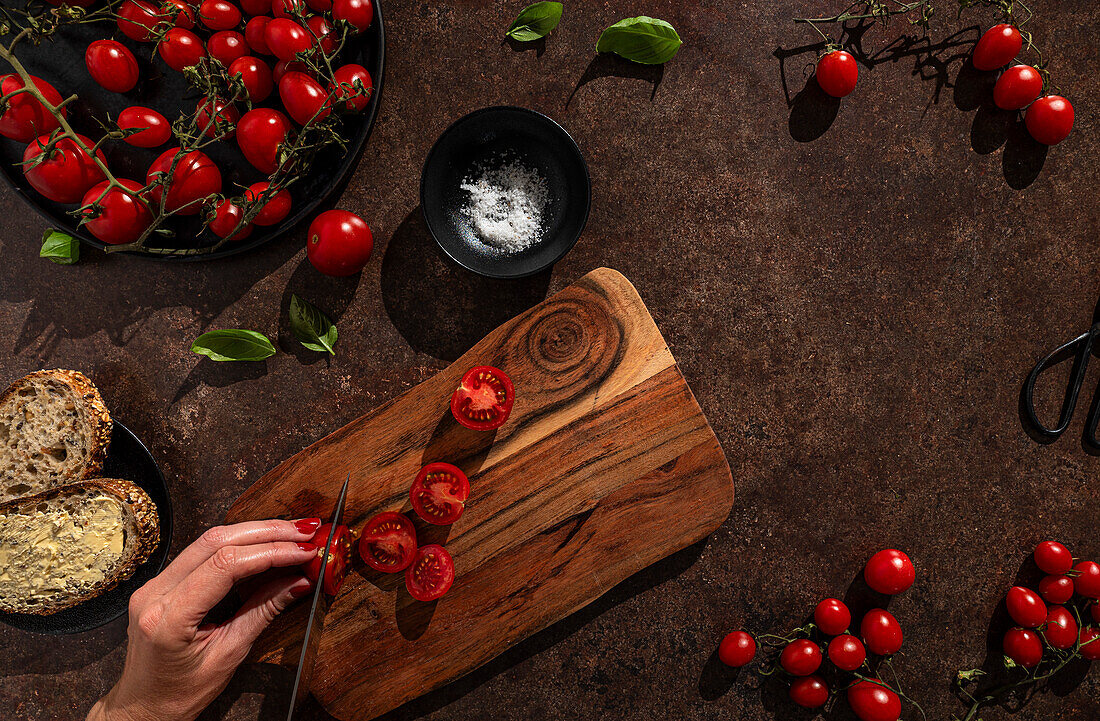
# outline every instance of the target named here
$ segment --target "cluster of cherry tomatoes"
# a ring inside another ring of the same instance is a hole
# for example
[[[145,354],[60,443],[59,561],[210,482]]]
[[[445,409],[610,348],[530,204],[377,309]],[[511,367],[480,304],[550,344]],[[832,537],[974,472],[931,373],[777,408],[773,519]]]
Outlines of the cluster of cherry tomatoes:
[[[415,526],[406,514],[397,512],[383,512],[374,516],[366,523],[358,542],[359,556],[368,567],[383,573],[405,573],[406,589],[415,600],[426,602],[441,598],[451,587],[455,577],[454,560],[443,546],[436,544],[418,545]],[[515,400],[514,384],[502,370],[488,366],[477,366],[468,371],[452,395],[450,406],[455,419],[465,427],[481,431],[495,430],[506,422]],[[423,466],[414,479],[409,496],[413,510],[426,523],[443,526],[453,524],[462,516],[471,488],[467,476],[456,466],[442,461]],[[334,535],[324,581],[324,591],[332,596],[338,592],[346,576],[354,536],[346,526],[339,526]],[[320,528],[312,541],[319,549],[317,557],[303,567],[306,574],[314,583],[319,575],[324,546],[332,526],[326,525]]]
[[[1044,658],[1045,646],[1058,651],[1079,650],[1081,656],[1089,661],[1100,659],[1100,564],[1093,561],[1081,561],[1075,564],[1072,554],[1063,544],[1045,540],[1034,550],[1034,561],[1045,574],[1038,584],[1038,592],[1022,586],[1014,586],[1008,592],[1005,601],[1007,610],[1016,626],[1008,630],[1003,639],[1003,649],[1006,656],[1024,669],[1034,669]],[[1093,623],[1089,624],[1067,607],[1075,594],[1084,599]]]
[[[1040,97],[1044,88],[1043,76],[1038,69],[1030,65],[1018,64],[1005,69],[994,86],[993,97],[995,105],[1004,110],[1015,111],[1025,109],[1025,124],[1030,135],[1038,142],[1047,145],[1054,145],[1065,139],[1071,131],[1074,119],[1073,107],[1065,97],[1051,94]],[[996,71],[1013,62],[1022,49],[1023,38],[1018,28],[1009,24],[999,24],[986,31],[975,46],[972,56],[973,66],[980,71]],[[824,92],[833,97],[842,98],[854,91],[858,78],[858,63],[851,54],[843,50],[831,50],[818,59],[815,76],[818,84]]]
[[[901,699],[897,692],[881,681],[858,672],[862,669],[868,670],[868,653],[883,657],[891,656],[901,649],[903,642],[902,628],[893,615],[881,608],[870,609],[861,619],[858,637],[849,631],[853,616],[845,603],[835,597],[821,600],[814,610],[812,624],[799,630],[806,638],[785,639],[778,660],[779,667],[790,679],[789,696],[794,703],[805,708],[820,708],[828,702],[830,695],[829,685],[820,672],[826,658],[839,673],[847,674],[845,690],[848,703],[860,721],[897,721],[902,713]],[[915,569],[908,555],[896,549],[886,549],[874,554],[864,568],[864,578],[871,589],[885,595],[901,594],[915,582]],[[727,635],[719,646],[718,657],[726,665],[737,668],[748,665],[757,653],[756,640],[748,633],[740,629]]]

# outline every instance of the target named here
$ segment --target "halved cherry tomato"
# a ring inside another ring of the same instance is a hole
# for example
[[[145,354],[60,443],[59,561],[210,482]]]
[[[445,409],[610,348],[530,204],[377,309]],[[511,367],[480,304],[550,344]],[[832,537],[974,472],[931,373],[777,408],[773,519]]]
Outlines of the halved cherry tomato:
[[[104,174],[84,149],[70,138],[61,138],[52,149],[50,156],[35,164],[33,161],[43,155],[43,151],[50,143],[50,134],[39,137],[27,147],[23,155],[23,171],[28,181],[39,193],[53,201],[63,203],[75,203],[81,200],[90,188],[104,180]],[[85,136],[79,135],[80,140],[89,149],[95,144]],[[101,161],[106,162],[104,153],[100,150],[95,153]]]
[[[348,22],[357,32],[363,32],[370,26],[374,15],[372,0],[333,0],[332,14],[335,20]]]
[[[247,44],[254,52],[264,55],[271,55],[273,54],[267,44],[265,38],[265,28],[272,18],[267,16],[257,16],[250,19],[246,24],[244,33]]]
[[[228,30],[236,27],[242,21],[242,15],[237,6],[225,0],[204,0],[199,6],[199,19],[205,26],[214,31]]]
[[[1022,48],[1022,35],[1015,26],[1007,24],[999,24],[986,31],[979,40],[974,49],[972,57],[973,64],[976,69],[984,71],[994,70],[1007,64],[1015,58]]]
[[[161,57],[168,66],[178,71],[182,72],[185,68],[197,65],[200,59],[206,56],[206,50],[201,39],[193,32],[175,26],[167,32],[163,40],[159,43],[158,50]]]
[[[286,139],[291,127],[290,121],[279,111],[268,108],[256,108],[244,114],[238,124],[237,141],[242,153],[251,164],[263,173],[269,175],[277,169],[279,162],[279,147]]]
[[[207,42],[207,50],[210,56],[223,64],[227,68],[237,59],[248,55],[249,48],[243,34],[234,30],[223,30],[213,34]]]
[[[1017,65],[1007,69],[997,81],[993,89],[993,95],[995,106],[1005,110],[1016,110],[1025,107],[1037,98],[1042,90],[1043,82],[1038,70],[1028,65]]]
[[[140,201],[135,194],[145,186],[132,180],[119,178],[118,182],[127,190],[112,188],[100,199],[109,184],[106,180],[91,188],[81,200],[81,205],[86,206],[98,201],[100,208],[99,214],[84,223],[83,227],[102,241],[109,244],[122,244],[135,241],[152,222],[152,215],[144,203]],[[89,217],[93,214],[90,208],[84,212]]]
[[[295,21],[288,18],[274,18],[265,25],[264,32],[264,41],[273,53],[282,60],[291,61],[296,59],[297,53],[307,51],[314,47],[314,39],[311,34]]]
[[[25,143],[29,143],[40,135],[50,133],[59,126],[57,119],[35,98],[27,93],[21,93],[6,99],[7,108],[0,117],[0,135]],[[34,84],[50,104],[56,106],[62,102],[62,98],[55,88],[45,80],[31,76]],[[25,87],[19,75],[9,74],[0,77],[0,94],[7,95]],[[61,107],[61,116],[67,116],[67,108]]]
[[[227,73],[231,79],[235,76],[239,76],[247,94],[246,97],[237,99],[247,100],[254,104],[262,103],[271,93],[274,86],[270,67],[264,61],[248,55],[235,60],[229,65]]]
[[[410,491],[410,500],[415,511],[426,522],[437,525],[448,525],[456,522],[463,513],[465,501],[469,498],[470,486],[467,476],[457,467],[448,463],[436,462],[424,466],[417,474]]]
[[[413,561],[417,552],[417,539],[414,525],[403,513],[385,512],[375,516],[368,521],[359,540],[359,553],[364,562],[375,570],[386,573],[394,573],[404,571]]]
[[[87,47],[85,55],[86,66],[90,75],[104,89],[115,92],[124,93],[134,89],[139,79],[139,68],[136,58],[128,48],[118,41],[102,39],[93,42]]]
[[[1065,97],[1054,95],[1049,95],[1038,99],[1029,106],[1025,114],[1025,125],[1030,135],[1038,142],[1047,145],[1056,145],[1065,139],[1071,132],[1074,121],[1074,110],[1072,105]]]
[[[238,226],[245,212],[230,200],[226,199],[222,201],[207,219],[207,226],[218,238],[224,238],[231,234]],[[250,222],[241,227],[230,240],[235,241],[243,240],[252,234],[255,226]]]
[[[125,109],[120,113],[117,121],[120,128],[127,130],[138,128],[144,128],[138,132],[126,137],[124,141],[132,146],[146,148],[152,148],[160,146],[169,140],[172,134],[171,126],[165,117],[155,110],[139,106],[133,106]]]
[[[494,430],[505,423],[512,409],[515,398],[515,390],[512,381],[502,370],[489,366],[474,367],[464,375],[458,388],[452,395],[451,410],[456,420],[465,427],[475,430]]]
[[[292,208],[292,199],[289,191],[284,188],[268,198],[265,204],[253,218],[252,222],[259,226],[269,226],[277,224],[286,218]],[[257,201],[260,197],[271,185],[266,181],[262,181],[253,184],[247,188],[244,196],[246,201],[253,202]]]
[[[221,191],[222,185],[222,176],[218,167],[203,151],[195,150],[186,154],[175,164],[172,180],[168,188],[165,209],[171,212],[177,212],[181,215],[191,215],[198,214],[202,208],[202,200]],[[158,173],[167,173],[172,169],[174,158],[181,148],[172,148],[165,151],[151,164],[146,177],[146,183],[151,185],[157,178]],[[158,185],[150,190],[150,196],[155,206],[160,203],[164,188]]]
[[[435,600],[446,594],[453,584],[455,573],[453,560],[448,552],[441,545],[429,544],[419,548],[412,563],[405,571],[406,586],[411,596],[418,601],[426,602]]]
[[[361,111],[368,105],[373,89],[371,76],[363,66],[355,64],[346,64],[336,69],[333,75],[335,82],[329,86],[329,92],[334,94],[333,102],[339,107],[357,112]]]
[[[335,596],[344,582],[350,561],[351,545],[351,535],[347,526],[339,525],[332,539],[325,571],[323,586],[324,593],[330,596]],[[317,555],[303,566],[304,573],[314,584],[319,576],[326,543],[330,534],[331,524],[323,524],[310,542],[317,547]]]
[[[283,105],[290,117],[301,125],[320,122],[331,113],[331,107],[328,103],[328,94],[320,83],[308,74],[296,71],[287,71],[279,81],[279,94]]]

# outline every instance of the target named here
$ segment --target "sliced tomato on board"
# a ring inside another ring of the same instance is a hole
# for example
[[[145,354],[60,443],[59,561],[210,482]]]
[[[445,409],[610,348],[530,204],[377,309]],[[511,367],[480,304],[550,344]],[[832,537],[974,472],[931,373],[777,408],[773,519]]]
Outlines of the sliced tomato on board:
[[[345,579],[350,560],[351,546],[351,535],[347,526],[342,525],[337,527],[336,531],[332,539],[324,580],[324,592],[332,597],[337,594]],[[317,555],[310,561],[303,565],[303,570],[305,574],[312,582],[316,582],[320,572],[324,550],[331,528],[331,524],[323,524],[311,541],[317,548]]]
[[[385,573],[395,573],[405,570],[412,563],[417,551],[417,539],[414,525],[405,514],[393,512],[384,512],[375,516],[368,521],[359,540],[359,553],[364,562],[373,569]]]
[[[499,369],[489,366],[479,366],[472,369],[465,374],[458,389],[452,394],[451,409],[456,420],[465,427],[475,430],[494,430],[504,424],[510,414],[515,398],[515,391],[513,383],[507,375]]]
[[[419,548],[412,563],[405,571],[406,586],[411,596],[418,601],[427,602],[440,598],[451,588],[455,575],[453,559],[444,547],[434,544],[430,544]]]
[[[469,496],[470,486],[467,476],[457,467],[449,463],[438,462],[425,465],[417,475],[410,491],[410,499],[416,513],[426,522],[437,525],[448,525],[457,521],[463,512],[465,502]]]

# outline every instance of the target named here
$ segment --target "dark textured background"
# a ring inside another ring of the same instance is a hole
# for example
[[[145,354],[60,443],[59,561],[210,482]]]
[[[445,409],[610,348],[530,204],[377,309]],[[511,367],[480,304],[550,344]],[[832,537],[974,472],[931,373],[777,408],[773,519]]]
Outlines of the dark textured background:
[[[91,254],[76,267],[59,267],[36,258],[42,222],[5,190],[0,194],[0,377],[8,380],[45,365],[79,368],[94,376],[115,415],[147,442],[169,477],[177,505],[177,549],[218,520],[240,491],[281,459],[436,372],[495,324],[600,265],[616,267],[638,286],[724,446],[738,485],[730,520],[708,540],[628,581],[601,600],[467,678],[396,713],[392,719],[799,719],[776,682],[719,673],[709,656],[723,633],[739,626],[762,632],[794,625],[825,595],[843,595],[872,551],[888,545],[907,549],[918,565],[918,585],[890,605],[907,632],[897,669],[934,720],[963,710],[947,688],[953,670],[983,663],[990,618],[1036,541],[1054,535],[1081,555],[1099,556],[1097,461],[1080,444],[1083,411],[1060,442],[1043,447],[1026,436],[1017,413],[1021,383],[1040,353],[1088,327],[1100,290],[1096,75],[1100,14],[1095,2],[1038,0],[1033,28],[1062,90],[1077,106],[1077,126],[1069,140],[1045,154],[991,109],[983,77],[964,67],[968,48],[992,16],[972,10],[958,23],[945,0],[930,42],[899,39],[903,24],[856,34],[865,55],[858,91],[841,103],[827,103],[806,83],[815,53],[812,31],[788,22],[792,16],[841,8],[841,3],[749,3],[712,0],[570,3],[558,33],[522,52],[501,41],[501,33],[524,2],[386,2],[390,44],[381,119],[340,206],[362,213],[376,231],[376,255],[361,277],[337,282],[317,275],[303,257],[304,230],[260,252],[214,264],[170,265]],[[502,103],[530,106],[562,122],[586,153],[594,183],[592,220],[575,250],[548,275],[512,285],[475,279],[440,260],[419,217],[420,164],[440,131],[466,111]],[[115,680],[123,660],[123,622],[57,641],[0,628],[0,707],[17,719],[75,719]],[[662,72],[593,56],[598,31],[621,17],[644,12],[671,20],[686,43]],[[264,363],[215,365],[188,352],[190,341],[206,328],[237,326],[278,334],[283,352]],[[1077,667],[1013,718],[1082,720],[1100,717],[1100,671]],[[291,291],[312,299],[339,319],[339,354],[331,363],[289,341],[286,314]],[[282,710],[262,695],[283,680],[256,669],[241,674],[208,718],[277,718]]]

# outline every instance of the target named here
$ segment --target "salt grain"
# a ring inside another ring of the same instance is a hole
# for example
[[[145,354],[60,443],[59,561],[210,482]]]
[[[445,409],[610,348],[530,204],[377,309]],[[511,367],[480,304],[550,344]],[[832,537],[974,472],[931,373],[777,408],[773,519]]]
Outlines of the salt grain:
[[[476,234],[482,242],[508,253],[524,250],[538,241],[543,234],[543,212],[549,198],[546,180],[535,170],[527,168],[514,160],[494,169],[481,168],[477,178],[467,178],[460,187],[471,195],[462,212],[470,221]]]

